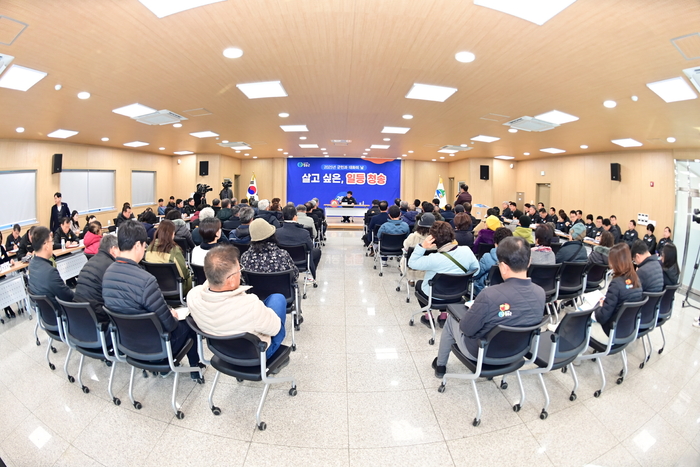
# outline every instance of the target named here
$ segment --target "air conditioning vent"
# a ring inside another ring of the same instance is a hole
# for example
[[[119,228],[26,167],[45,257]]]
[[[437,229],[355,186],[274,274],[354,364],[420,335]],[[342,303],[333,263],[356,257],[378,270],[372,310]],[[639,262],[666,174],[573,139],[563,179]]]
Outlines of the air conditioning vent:
[[[351,140],[331,140],[332,143],[336,146],[348,146],[349,143],[351,143]]]
[[[0,54],[0,74],[2,73],[13,60],[14,58],[13,56]]]
[[[682,70],[697,90],[700,91],[700,67],[686,69]]]
[[[238,150],[248,150],[252,149],[250,145],[250,144],[243,142],[229,142],[227,143],[217,143],[218,145],[222,147],[226,147]]]
[[[184,120],[187,120],[187,118],[168,110],[162,110],[149,114],[143,115],[136,117],[131,117],[139,122],[150,125],[163,125],[177,123]]]
[[[558,124],[555,124],[527,116],[525,116],[512,120],[503,125],[509,126],[516,129],[525,131],[540,132],[550,130],[559,126]]]
[[[452,154],[463,151],[468,151],[474,148],[466,146],[468,147],[466,147],[453,145],[445,145],[438,150],[438,152]]]

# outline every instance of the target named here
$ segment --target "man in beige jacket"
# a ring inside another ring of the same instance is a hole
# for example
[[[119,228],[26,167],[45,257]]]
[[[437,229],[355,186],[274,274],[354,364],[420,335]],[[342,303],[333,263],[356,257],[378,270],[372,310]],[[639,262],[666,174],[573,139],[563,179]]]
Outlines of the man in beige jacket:
[[[229,336],[242,333],[253,333],[268,344],[266,354],[269,359],[276,351],[285,338],[286,300],[282,294],[272,294],[262,302],[256,295],[246,293],[250,286],[240,286],[241,269],[238,250],[234,245],[223,244],[210,249],[204,260],[205,283],[192,289],[187,296],[188,309],[200,329],[206,333],[218,336]]]

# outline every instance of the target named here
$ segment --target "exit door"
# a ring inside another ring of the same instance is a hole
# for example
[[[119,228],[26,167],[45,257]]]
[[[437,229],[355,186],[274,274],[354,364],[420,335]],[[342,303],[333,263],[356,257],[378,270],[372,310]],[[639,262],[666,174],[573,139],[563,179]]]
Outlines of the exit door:
[[[544,204],[545,209],[549,209],[550,205],[550,184],[537,184],[536,195],[536,202],[540,202]]]

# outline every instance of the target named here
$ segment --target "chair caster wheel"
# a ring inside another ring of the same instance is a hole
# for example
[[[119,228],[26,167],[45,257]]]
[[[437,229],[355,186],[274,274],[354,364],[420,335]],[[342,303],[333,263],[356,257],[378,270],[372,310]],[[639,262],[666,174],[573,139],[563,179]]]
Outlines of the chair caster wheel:
[[[597,358],[594,358],[590,360],[593,362],[594,364],[597,360]]]
[[[289,394],[291,396],[295,396],[297,395],[297,391],[296,387],[292,387],[291,389],[290,387]]]
[[[372,267],[374,268],[373,269],[377,270],[375,269],[377,269],[376,265]]]
[[[305,292],[302,297],[304,299],[308,298],[307,297],[307,295]]]
[[[57,350],[56,348],[52,346],[51,348],[51,352],[55,354],[56,352],[57,354]]]
[[[438,388],[438,392],[443,393],[445,392],[445,389],[446,387],[444,383],[442,383]]]
[[[622,370],[617,374],[621,377],[624,375],[624,370]]]
[[[414,326],[414,321],[412,318],[409,322],[410,327],[411,326]]]
[[[299,331],[300,330],[300,326],[298,325],[294,325],[294,327],[295,331]]]
[[[143,370],[142,373],[143,378],[148,378],[149,376],[147,371],[145,370]]]
[[[51,363],[50,362],[49,367],[51,370],[55,370],[55,365]]]
[[[577,398],[576,394],[573,392],[572,392],[569,398],[570,401],[575,401]]]
[[[244,381],[242,380],[244,379],[239,378],[236,378],[236,379],[239,383]]]
[[[318,284],[314,282],[313,284],[313,288],[318,288]]]
[[[257,427],[260,431],[265,431],[266,427],[266,423],[264,422],[260,422]]]
[[[429,345],[434,345],[435,341],[435,339],[434,338],[430,338],[429,342],[428,340]]]
[[[548,415],[548,412],[543,409],[539,416],[541,420],[543,420],[547,419]]]
[[[88,387],[84,386],[81,388],[83,393],[88,394],[90,391]]]
[[[501,381],[500,385],[500,389],[505,390],[508,388],[508,383],[504,381]]]
[[[112,401],[113,402],[115,406],[120,406],[121,402],[122,401],[118,398],[114,397]]]
[[[68,380],[70,383],[74,383],[75,379],[73,376],[68,376]]]
[[[478,419],[475,418],[472,423],[472,424],[474,427],[478,427],[480,425],[481,421],[482,420]]]
[[[662,353],[664,349],[660,349],[658,352],[659,355],[662,354]]]
[[[401,288],[400,290],[400,287],[396,287],[395,291],[396,290],[398,292],[400,292]]]
[[[40,341],[37,337],[36,341],[36,345],[39,346],[41,345]]]
[[[212,413],[216,416],[219,416],[221,413],[221,409],[219,407],[215,407],[215,406],[211,408]]]
[[[521,405],[519,404],[515,404],[513,407],[513,411],[516,412],[516,413],[520,411],[521,407]]]
[[[292,344],[291,349],[292,347],[292,351],[296,351],[297,347],[296,344]]]
[[[381,271],[379,274],[380,277],[383,277],[383,273]]]
[[[185,414],[181,411],[177,411],[176,416],[176,418],[180,420],[184,418],[185,416]]]
[[[618,378],[616,382],[618,385],[621,384],[623,384],[621,383],[625,380],[623,379],[625,378],[622,377]]]
[[[594,392],[594,397],[598,398],[601,394],[601,390],[598,390]]]
[[[406,300],[406,303],[410,303],[410,299],[408,297]]]
[[[138,410],[140,410],[142,408],[142,404],[139,402],[137,401],[133,403],[134,408]]]
[[[639,364],[639,368],[642,369],[644,368],[645,363],[643,362]]]
[[[566,366],[564,367],[562,367],[561,371],[562,373],[566,373],[568,369]]]

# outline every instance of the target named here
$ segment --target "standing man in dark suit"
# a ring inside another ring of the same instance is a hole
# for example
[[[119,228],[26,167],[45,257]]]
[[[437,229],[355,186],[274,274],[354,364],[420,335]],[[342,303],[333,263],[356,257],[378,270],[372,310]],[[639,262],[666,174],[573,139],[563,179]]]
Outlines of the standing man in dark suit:
[[[310,270],[314,279],[316,279],[316,269],[321,257],[321,250],[318,248],[314,248],[310,233],[302,224],[298,223],[297,211],[294,206],[286,206],[282,209],[283,219],[282,226],[277,229],[275,234],[278,242],[281,246],[293,246],[305,244],[308,250],[311,254],[311,261],[309,265]]]
[[[54,204],[51,209],[50,226],[50,231],[53,232],[59,227],[60,223],[60,219],[64,217],[69,218],[71,217],[71,212],[67,204],[68,203],[61,203],[62,195],[59,191],[54,194]]]

